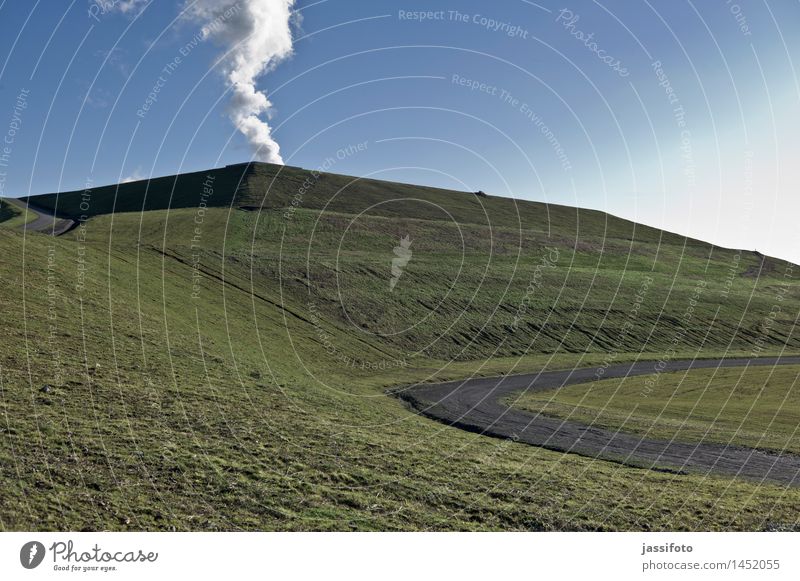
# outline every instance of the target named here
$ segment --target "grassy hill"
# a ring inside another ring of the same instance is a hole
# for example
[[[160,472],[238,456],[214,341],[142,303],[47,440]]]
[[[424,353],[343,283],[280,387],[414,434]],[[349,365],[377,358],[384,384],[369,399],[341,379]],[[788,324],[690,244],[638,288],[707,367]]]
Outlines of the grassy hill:
[[[0,199],[0,227],[9,228],[21,227],[36,218],[36,214],[32,212],[23,212],[23,210],[11,203],[1,198]]]
[[[753,253],[727,250],[593,211],[258,164],[251,164],[82,191],[33,197],[34,204],[83,223],[57,239],[0,230],[0,300],[3,310],[0,362],[0,528],[219,529],[764,529],[793,523],[800,508],[800,492],[739,481],[641,471],[465,433],[415,416],[383,391],[397,384],[627,360],[638,357],[745,355],[800,351],[794,325],[800,298],[793,265]],[[412,254],[391,266],[404,237]],[[658,388],[667,393],[675,387],[664,380]]]
[[[723,249],[595,211],[328,174],[266,164],[244,165],[95,189],[88,198],[83,191],[35,197],[34,202],[64,217],[107,216],[116,207],[116,232],[108,241],[125,246],[133,236],[142,244],[177,254],[188,262],[198,209],[209,217],[202,229],[217,228],[210,236],[225,243],[218,253],[277,284],[284,299],[297,302],[304,311],[311,304],[327,318],[369,336],[363,339],[410,356],[422,355],[451,359],[561,352],[664,350],[671,346],[680,328],[683,348],[748,351],[785,346],[800,349],[800,337],[792,336],[794,313],[785,310],[765,329],[765,317],[778,296],[800,299],[800,287],[792,283],[793,265],[753,253]],[[405,235],[410,238],[413,258],[405,268],[396,293],[389,285],[394,248]],[[683,326],[680,321],[693,301],[698,303]],[[119,231],[132,221],[138,225],[135,233]],[[151,212],[169,209],[169,214]]]
[[[17,208],[11,205],[0,198],[0,222],[4,222],[15,218],[21,214],[21,211]]]

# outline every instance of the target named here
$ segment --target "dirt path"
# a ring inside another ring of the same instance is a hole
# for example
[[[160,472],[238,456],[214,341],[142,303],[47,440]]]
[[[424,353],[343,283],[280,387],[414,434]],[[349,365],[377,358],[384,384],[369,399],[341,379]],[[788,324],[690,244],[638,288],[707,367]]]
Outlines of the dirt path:
[[[18,228],[22,230],[33,231],[50,234],[54,236],[58,236],[67,232],[73,228],[76,224],[73,220],[58,218],[48,211],[18,199],[12,198],[4,198],[3,201],[18,208],[24,212],[28,211],[36,215],[35,219]]]
[[[547,449],[577,454],[638,467],[704,474],[736,476],[752,480],[796,486],[800,486],[800,456],[789,453],[774,453],[738,446],[704,442],[690,443],[643,438],[633,434],[595,427],[511,408],[500,402],[503,398],[522,391],[543,391],[596,380],[597,367],[490,378],[478,378],[438,384],[427,384],[393,390],[393,394],[406,402],[420,414],[458,428],[493,437],[510,438]],[[664,371],[725,367],[800,364],[800,357],[696,360],[669,361]],[[602,379],[651,374],[656,373],[654,361],[609,366]]]

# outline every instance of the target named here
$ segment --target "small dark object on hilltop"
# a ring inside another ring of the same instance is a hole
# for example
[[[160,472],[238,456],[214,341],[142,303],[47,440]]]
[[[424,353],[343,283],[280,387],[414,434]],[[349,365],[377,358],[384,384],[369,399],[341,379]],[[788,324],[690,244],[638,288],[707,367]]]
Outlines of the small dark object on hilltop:
[[[480,190],[477,191],[473,193],[476,195],[482,197],[487,197],[487,195],[484,191]]]
[[[45,385],[40,388],[40,390],[41,392],[47,394],[47,393],[51,393],[53,390],[52,386],[48,385]]]

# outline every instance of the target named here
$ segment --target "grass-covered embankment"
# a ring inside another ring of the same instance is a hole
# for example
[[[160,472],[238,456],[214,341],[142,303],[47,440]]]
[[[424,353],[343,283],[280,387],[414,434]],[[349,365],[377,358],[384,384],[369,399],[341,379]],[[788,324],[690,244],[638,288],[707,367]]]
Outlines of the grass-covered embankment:
[[[685,357],[800,349],[792,327],[800,293],[787,263],[711,246],[598,213],[411,186],[324,176],[313,179],[296,169],[281,178],[273,166],[258,166],[234,192],[235,175],[213,179],[213,194],[202,199],[205,173],[142,213],[142,183],[115,202],[116,188],[91,191],[87,222],[59,239],[17,232],[0,231],[0,301],[3,311],[0,362],[0,528],[7,529],[601,529],[756,529],[792,526],[800,509],[800,491],[722,478],[703,478],[643,471],[462,432],[416,416],[383,391],[397,384],[564,367],[665,356],[680,336],[678,352]],[[414,253],[391,290],[393,248],[407,235]],[[778,295],[784,311],[765,324]],[[385,204],[360,214],[382,196]]]

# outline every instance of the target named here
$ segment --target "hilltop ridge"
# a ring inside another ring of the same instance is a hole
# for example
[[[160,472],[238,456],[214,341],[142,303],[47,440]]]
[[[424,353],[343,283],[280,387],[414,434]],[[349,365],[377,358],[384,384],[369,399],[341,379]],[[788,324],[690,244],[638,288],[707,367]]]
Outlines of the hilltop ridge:
[[[633,239],[632,232],[639,231],[638,237],[657,240],[663,244],[698,244],[708,248],[709,257],[714,249],[727,250],[696,239],[634,222],[601,211],[514,198],[331,173],[291,166],[256,162],[242,162],[218,168],[57,193],[40,194],[21,199],[65,219],[82,220],[105,214],[193,208],[200,206],[232,208],[249,211],[266,210],[287,210],[291,213],[297,208],[352,214],[366,213],[372,216],[441,221],[534,231],[558,238],[567,237],[577,241],[582,236]],[[749,251],[741,251],[761,260],[784,262]],[[212,185],[210,196],[207,185],[210,181]]]

